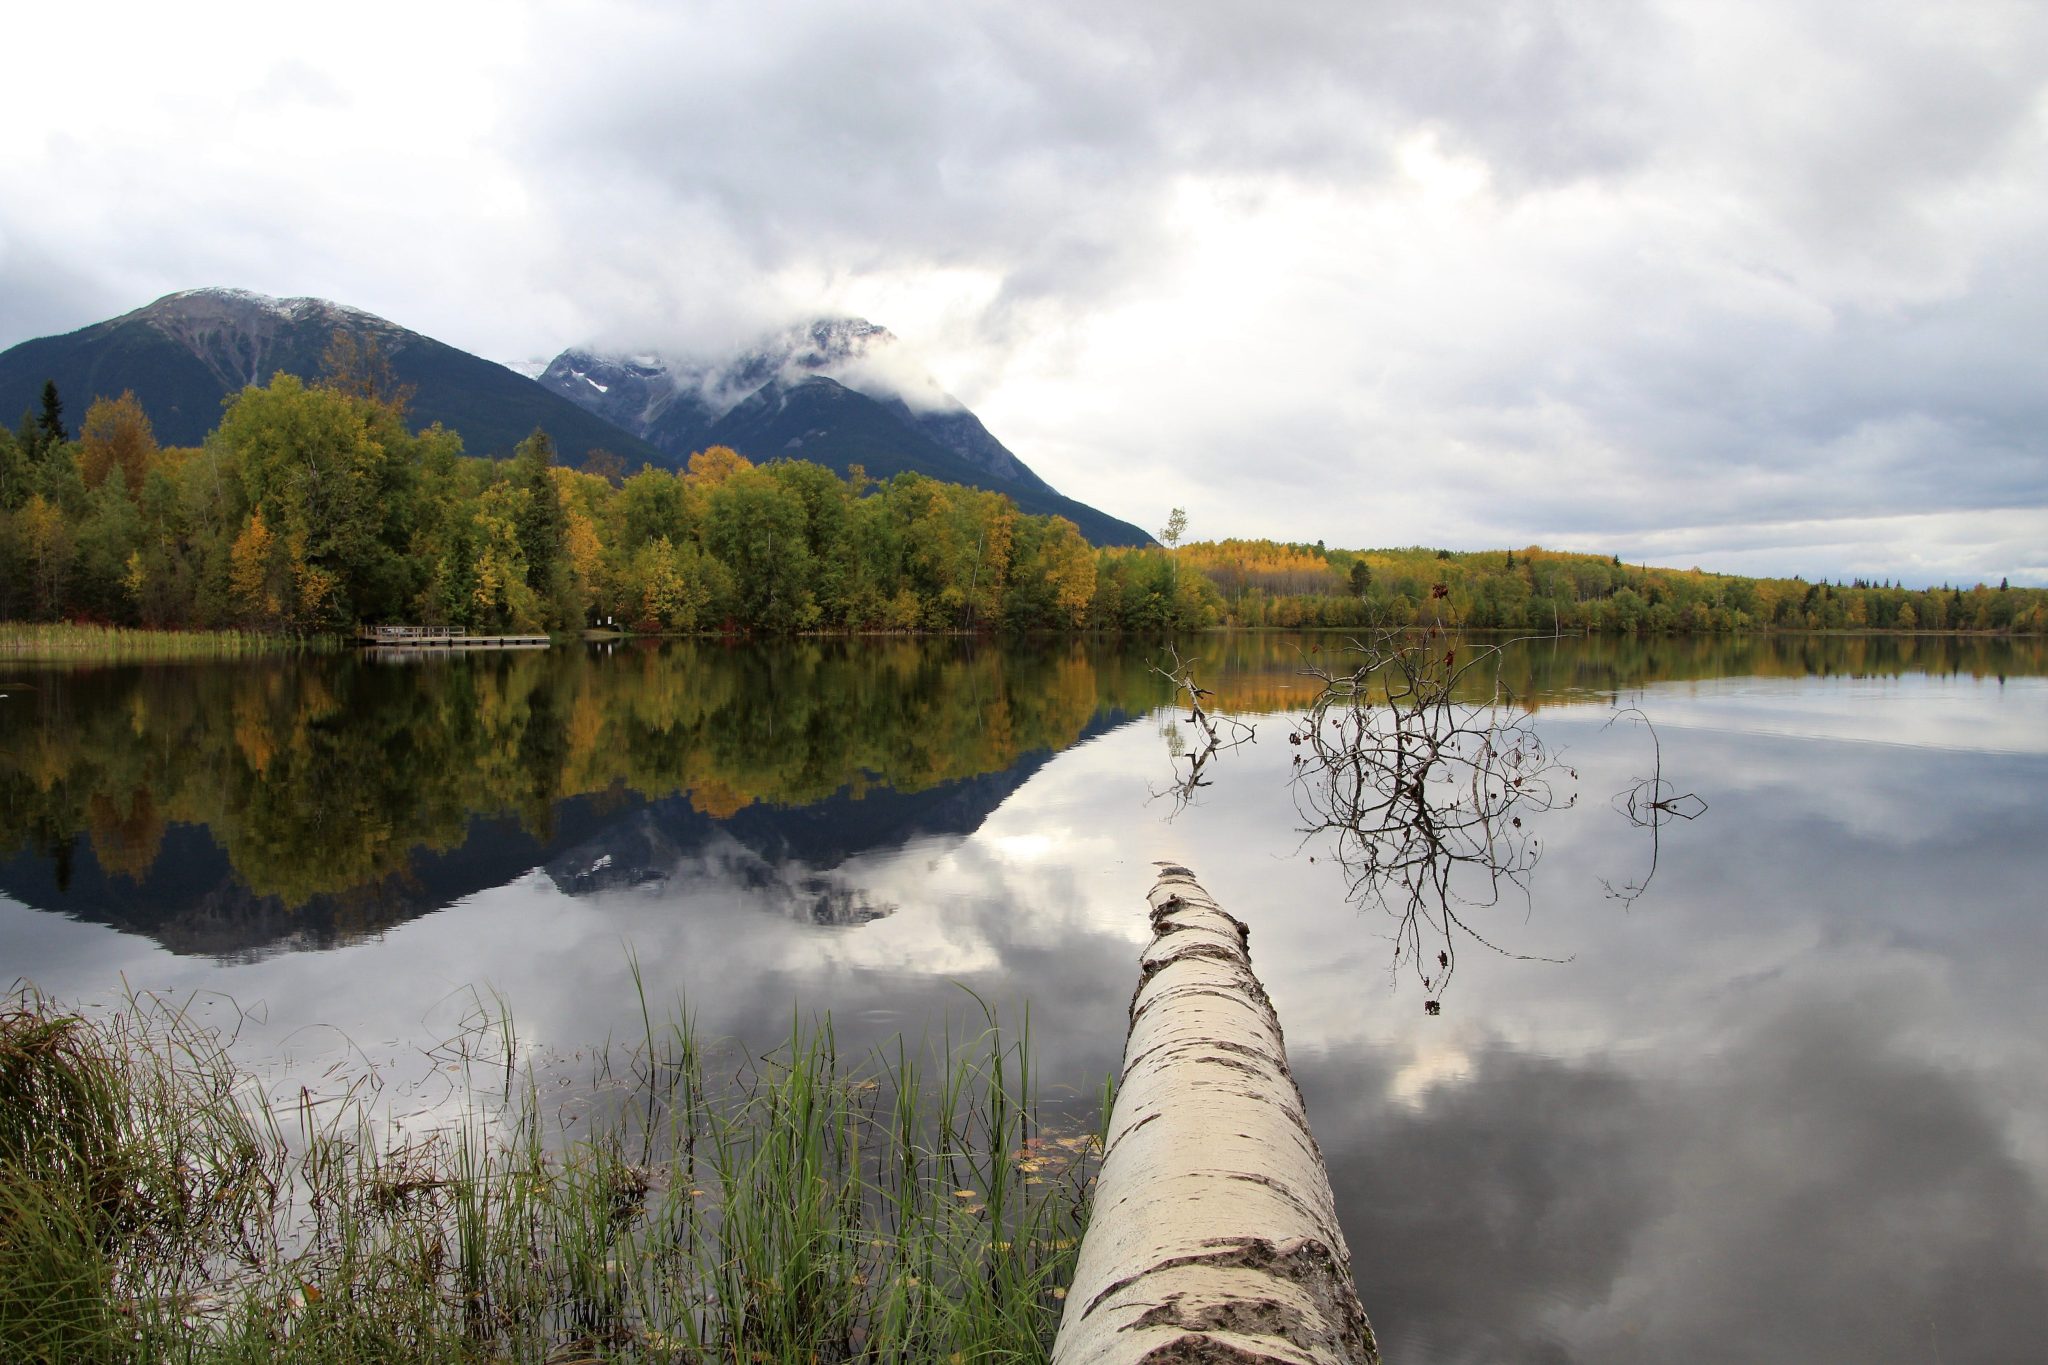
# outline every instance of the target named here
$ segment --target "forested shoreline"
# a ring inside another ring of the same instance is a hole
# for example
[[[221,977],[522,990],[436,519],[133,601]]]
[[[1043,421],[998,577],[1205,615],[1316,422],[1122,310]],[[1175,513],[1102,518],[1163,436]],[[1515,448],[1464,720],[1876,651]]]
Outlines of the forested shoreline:
[[[1424,547],[1354,551],[1269,541],[1228,540],[1190,545],[1177,552],[1183,565],[1197,569],[1218,589],[1227,622],[1250,627],[1355,628],[1442,623],[1478,629],[1615,634],[1677,634],[1771,631],[2042,633],[2048,630],[2048,590],[1984,584],[1911,589],[1889,582],[1812,582],[1799,578],[1761,578],[1626,564],[1617,557],[1550,551],[1537,546],[1501,551],[1455,552]]]
[[[16,432],[0,431],[0,620],[94,622],[163,630],[250,630],[298,635],[346,634],[360,623],[401,621],[478,631],[573,631],[602,624],[640,632],[785,634],[804,631],[1163,632],[1215,626],[1377,628],[1441,622],[1477,628],[1664,633],[1832,629],[2048,631],[2048,590],[1812,583],[1625,565],[1617,558],[1543,551],[1352,550],[1233,539],[1138,549],[1094,549],[1066,519],[1020,513],[1008,496],[904,473],[881,483],[799,459],[755,465],[725,446],[699,451],[679,473],[648,467],[628,477],[617,459],[595,450],[569,469],[538,431],[506,461],[465,455],[459,434],[436,425],[415,431],[380,359],[341,338],[320,383],[282,373],[233,397],[201,447],[159,447],[134,396],[95,399],[74,435],[53,386]]]

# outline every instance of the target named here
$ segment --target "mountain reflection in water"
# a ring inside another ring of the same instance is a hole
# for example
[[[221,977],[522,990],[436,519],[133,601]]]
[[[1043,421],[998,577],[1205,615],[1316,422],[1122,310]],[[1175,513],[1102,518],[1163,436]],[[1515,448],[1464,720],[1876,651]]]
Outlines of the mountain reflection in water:
[[[151,936],[172,950],[230,957],[345,944],[541,868],[568,894],[660,880],[682,860],[713,858],[757,888],[781,887],[791,913],[821,923],[861,923],[888,912],[829,874],[854,853],[922,835],[969,833],[1049,757],[1157,701],[1139,668],[1098,667],[1086,651],[980,649],[899,643],[736,650],[686,644],[602,658],[578,650],[471,656],[409,668],[349,657],[216,668],[125,668],[44,674],[19,706],[0,712],[0,889],[28,904]]]
[[[1482,932],[1522,957],[1468,951],[1443,1015],[1425,1016],[1420,983],[1389,970],[1391,917],[1352,905],[1327,847],[1302,846],[1285,722],[1269,721],[1173,819],[1149,793],[1169,772],[1167,689],[1145,647],[827,642],[467,659],[386,670],[349,658],[222,667],[10,671],[0,709],[0,964],[67,998],[131,986],[233,1001],[243,1049],[290,1096],[349,1048],[394,1067],[443,1033],[466,985],[497,991],[533,1045],[565,1052],[639,1030],[629,951],[661,1004],[680,995],[706,1031],[772,1047],[796,1010],[832,1016],[846,1050],[964,1016],[964,985],[1013,1019],[1029,1001],[1034,1069],[1056,1101],[1084,1106],[1119,1058],[1154,858],[1185,862],[1245,920],[1336,1188],[1362,1294],[1390,1360],[2005,1360],[2036,1357],[2048,1321],[2048,1097],[2038,1058],[2048,1027],[2048,840],[2048,682],[2038,641],[1764,638],[1518,644],[1505,665],[1549,747],[1577,772],[1577,806],[1546,814],[1529,896],[1483,911]],[[1300,712],[1315,692],[1298,670],[1330,637],[1226,636],[1181,643],[1226,709]],[[1709,818],[1664,828],[1654,884],[1632,903],[1607,892],[1642,880],[1650,846],[1608,796],[1649,774],[1640,727],[1608,723],[1631,704],[1655,722],[1664,776],[1711,802]]]

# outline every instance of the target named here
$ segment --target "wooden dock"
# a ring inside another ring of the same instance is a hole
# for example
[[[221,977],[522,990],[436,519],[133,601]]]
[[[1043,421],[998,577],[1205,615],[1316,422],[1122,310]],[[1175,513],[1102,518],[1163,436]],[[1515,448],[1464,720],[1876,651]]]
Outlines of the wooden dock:
[[[547,634],[472,634],[450,627],[398,625],[378,625],[359,628],[357,643],[380,652],[388,650],[418,651],[427,650],[447,651],[493,649],[522,649],[547,648],[551,642]]]

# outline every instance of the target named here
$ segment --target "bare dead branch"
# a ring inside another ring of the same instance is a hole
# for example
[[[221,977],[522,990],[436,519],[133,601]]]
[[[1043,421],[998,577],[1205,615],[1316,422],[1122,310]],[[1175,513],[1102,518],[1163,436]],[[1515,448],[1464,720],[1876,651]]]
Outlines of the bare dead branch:
[[[1167,645],[1171,669],[1153,663],[1149,670],[1171,681],[1177,694],[1185,695],[1189,710],[1187,722],[1197,728],[1199,739],[1192,748],[1181,739],[1177,725],[1169,725],[1167,734],[1174,779],[1166,787],[1150,789],[1153,800],[1171,796],[1174,805],[1169,819],[1190,805],[1199,789],[1211,784],[1204,771],[1219,755],[1255,739],[1256,727],[1235,717],[1213,712],[1202,703],[1214,693],[1198,685],[1193,670],[1200,660],[1183,658],[1175,645]]]
[[[1660,739],[1648,716],[1633,705],[1617,712],[1602,729],[1606,729],[1625,719],[1639,723],[1649,732],[1652,746],[1652,767],[1650,777],[1640,778],[1613,798],[1612,803],[1635,828],[1647,828],[1650,832],[1649,866],[1639,881],[1625,882],[1618,886],[1603,877],[1602,884],[1608,896],[1630,907],[1647,889],[1657,872],[1661,848],[1661,826],[1672,817],[1692,821],[1708,810],[1706,801],[1693,792],[1678,793],[1663,777]]]
[[[1541,855],[1540,841],[1524,820],[1575,801],[1553,789],[1559,774],[1577,775],[1557,761],[1500,675],[1504,644],[1469,646],[1438,629],[1419,633],[1382,632],[1338,650],[1348,667],[1313,662],[1302,671],[1323,683],[1318,696],[1287,738],[1296,748],[1293,788],[1304,842],[1330,838],[1354,903],[1379,905],[1395,918],[1393,962],[1406,964],[1424,985],[1426,1012],[1436,1013],[1467,939],[1508,957],[1530,959],[1489,940],[1470,923],[1470,912],[1528,892],[1527,880]]]

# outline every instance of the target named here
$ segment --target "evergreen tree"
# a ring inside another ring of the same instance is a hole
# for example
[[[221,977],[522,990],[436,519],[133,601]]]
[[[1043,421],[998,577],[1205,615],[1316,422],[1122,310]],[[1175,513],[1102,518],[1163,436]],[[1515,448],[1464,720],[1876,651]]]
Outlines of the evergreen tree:
[[[550,436],[538,428],[516,448],[510,474],[510,485],[522,495],[514,519],[514,530],[525,570],[525,582],[542,604],[549,625],[556,627],[581,626],[584,604],[577,601],[567,554],[569,519],[552,472],[557,458]]]
[[[69,436],[62,420],[62,403],[53,379],[46,379],[41,398],[41,410],[36,422],[38,433],[45,448],[68,441]]]
[[[560,557],[566,542],[567,516],[549,471],[555,464],[555,448],[546,433],[538,429],[516,449],[510,481],[529,496],[517,522],[518,539],[528,564],[530,581],[537,587],[547,565]]]

